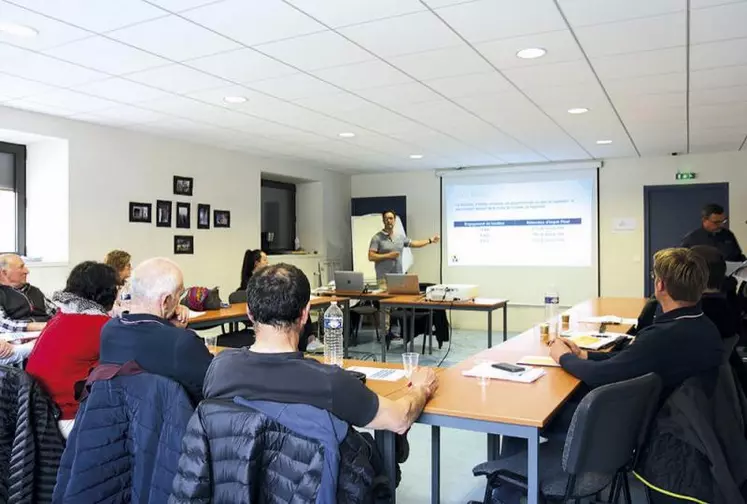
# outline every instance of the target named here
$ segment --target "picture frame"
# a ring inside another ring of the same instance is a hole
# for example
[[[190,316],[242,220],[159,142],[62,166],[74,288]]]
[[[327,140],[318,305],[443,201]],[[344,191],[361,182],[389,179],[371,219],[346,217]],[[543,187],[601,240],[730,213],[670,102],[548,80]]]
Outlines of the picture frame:
[[[157,200],[156,205],[156,227],[172,227],[172,212],[173,206],[172,201],[161,200]]]
[[[175,218],[176,222],[176,228],[189,229],[191,226],[191,204],[183,202],[176,202],[176,214]]]
[[[230,228],[230,211],[222,210],[214,210],[213,214],[214,216],[214,228]]]
[[[210,229],[210,205],[206,204],[197,204],[197,229]]]
[[[136,202],[129,202],[129,222],[140,223],[152,223],[152,203]]]
[[[194,254],[194,237],[190,235],[174,235],[174,255],[190,255]]]
[[[193,189],[194,179],[190,177],[175,176],[173,178],[173,191],[175,195],[188,196],[193,196]]]

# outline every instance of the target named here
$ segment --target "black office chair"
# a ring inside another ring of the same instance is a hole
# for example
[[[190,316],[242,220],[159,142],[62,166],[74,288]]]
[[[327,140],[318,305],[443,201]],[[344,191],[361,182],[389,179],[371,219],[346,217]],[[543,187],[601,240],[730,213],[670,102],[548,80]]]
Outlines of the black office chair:
[[[253,345],[255,340],[254,330],[248,322],[240,322],[244,325],[244,329],[239,329],[239,323],[231,323],[228,331],[222,330],[222,334],[218,338],[218,345],[223,347],[238,348],[247,347]],[[246,303],[247,297],[245,290],[239,289],[229,295],[228,301],[230,304],[239,303]]]
[[[540,445],[540,493],[545,500],[563,502],[596,496],[606,488],[610,490],[610,502],[618,502],[621,492],[628,504],[632,503],[627,476],[637,449],[643,444],[646,431],[658,404],[661,391],[661,380],[653,372],[640,377],[596,388],[584,397],[575,412],[564,443],[552,440]],[[494,490],[504,485],[527,491],[527,451],[509,457],[481,464],[472,469],[475,476],[485,475],[488,480],[483,503],[490,504]]]

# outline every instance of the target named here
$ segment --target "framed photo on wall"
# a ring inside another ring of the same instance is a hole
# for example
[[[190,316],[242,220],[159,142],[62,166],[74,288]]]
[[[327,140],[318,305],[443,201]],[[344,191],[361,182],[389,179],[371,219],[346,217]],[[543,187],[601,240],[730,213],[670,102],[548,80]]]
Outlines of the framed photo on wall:
[[[230,228],[230,211],[220,210],[214,210],[214,228]]]
[[[177,202],[176,207],[176,228],[190,229],[191,225],[191,207],[190,203]]]
[[[174,254],[194,254],[194,236],[174,235]]]
[[[152,203],[130,202],[129,205],[129,222],[148,223],[152,222]]]
[[[193,178],[189,177],[173,176],[173,191],[175,195],[189,196],[193,196]]]
[[[199,229],[210,229],[210,205],[204,204],[198,204],[197,227]]]
[[[172,223],[172,211],[173,205],[171,201],[157,200],[156,207],[156,223],[157,227],[171,227]]]

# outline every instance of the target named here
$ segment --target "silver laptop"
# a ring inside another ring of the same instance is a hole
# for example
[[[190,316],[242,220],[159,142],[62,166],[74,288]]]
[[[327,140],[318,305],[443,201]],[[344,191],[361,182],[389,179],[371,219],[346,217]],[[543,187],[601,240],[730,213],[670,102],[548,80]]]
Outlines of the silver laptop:
[[[352,292],[363,292],[365,288],[364,280],[364,276],[362,272],[346,271],[336,271],[334,275],[335,283],[335,291]]]
[[[405,274],[386,274],[387,288],[387,292],[390,294],[402,294],[411,295],[420,293],[419,280],[417,275]]]

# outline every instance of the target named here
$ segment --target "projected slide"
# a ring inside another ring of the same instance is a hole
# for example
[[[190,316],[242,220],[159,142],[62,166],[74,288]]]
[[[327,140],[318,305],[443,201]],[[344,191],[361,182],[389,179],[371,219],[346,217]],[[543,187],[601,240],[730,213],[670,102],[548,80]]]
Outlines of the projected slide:
[[[475,185],[454,185],[446,187],[447,251],[449,266],[590,266],[592,259],[592,219],[593,181],[589,179],[522,183],[510,183]]]

